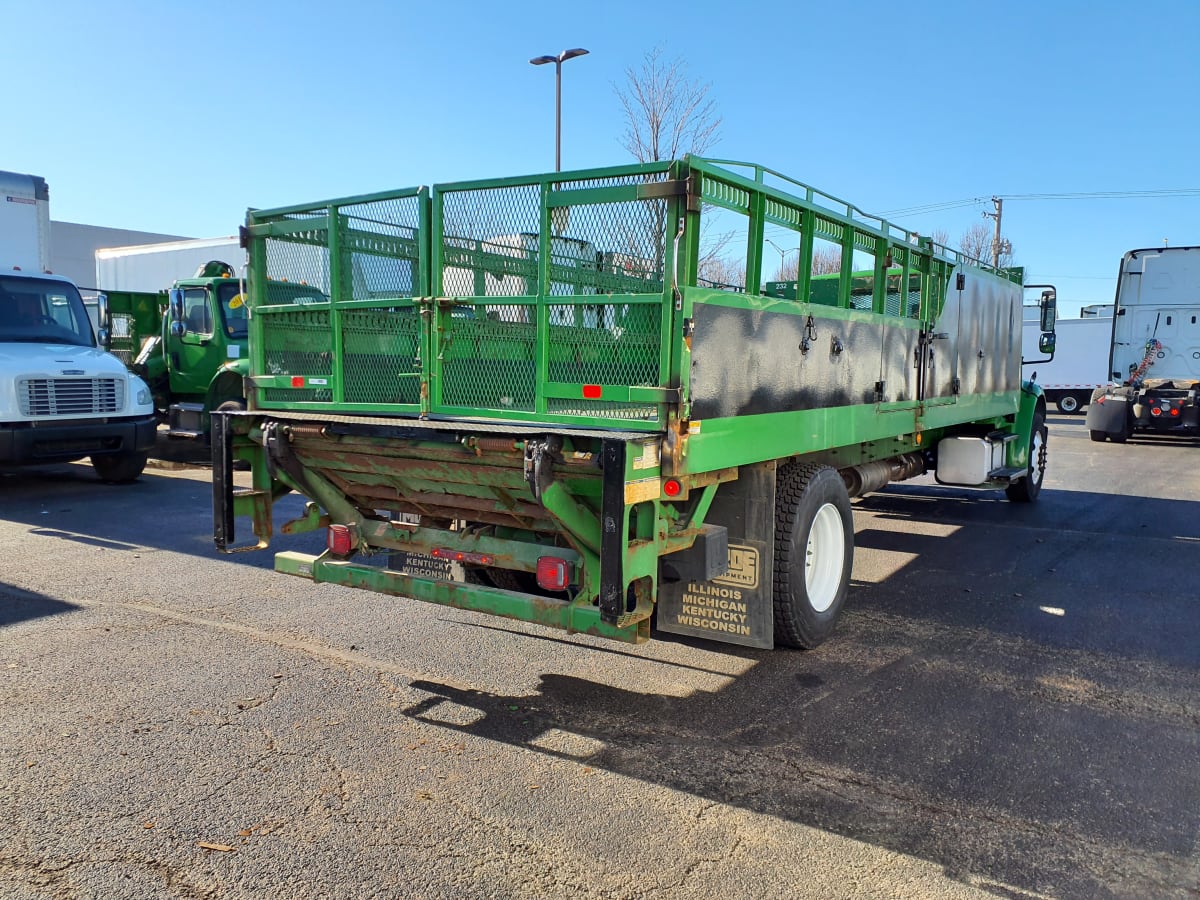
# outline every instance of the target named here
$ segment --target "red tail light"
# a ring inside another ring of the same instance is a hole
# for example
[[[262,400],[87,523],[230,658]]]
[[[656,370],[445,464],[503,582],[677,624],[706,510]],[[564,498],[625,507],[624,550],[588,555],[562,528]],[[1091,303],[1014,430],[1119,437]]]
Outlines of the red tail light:
[[[663,493],[669,497],[676,497],[680,495],[682,488],[682,484],[676,479],[670,478],[663,482]]]
[[[339,524],[333,524],[328,527],[327,536],[327,547],[331,553],[337,556],[347,557],[353,555],[355,548],[354,535],[351,526]]]
[[[1172,408],[1171,411],[1171,415],[1174,416],[1179,416],[1181,411],[1177,408]]]
[[[573,573],[572,563],[566,560],[554,557],[539,557],[537,562],[536,577],[538,585],[544,590],[556,592],[565,590],[571,581]]]
[[[1156,407],[1151,409],[1151,416],[1161,416],[1162,410]]]

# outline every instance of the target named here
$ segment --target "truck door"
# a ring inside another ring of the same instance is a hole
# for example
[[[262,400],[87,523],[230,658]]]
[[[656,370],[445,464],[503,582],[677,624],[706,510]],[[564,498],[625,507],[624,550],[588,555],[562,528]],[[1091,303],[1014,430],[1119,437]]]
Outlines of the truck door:
[[[217,336],[219,325],[208,286],[183,288],[182,329],[169,329],[167,341],[167,351],[172,393],[179,395],[200,395],[205,394],[214,373],[225,360],[225,341]]]

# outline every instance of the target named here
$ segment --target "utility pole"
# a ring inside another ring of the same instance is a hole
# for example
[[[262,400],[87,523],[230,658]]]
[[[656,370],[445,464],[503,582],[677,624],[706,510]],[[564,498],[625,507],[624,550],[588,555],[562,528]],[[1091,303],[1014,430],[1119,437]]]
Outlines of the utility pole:
[[[996,212],[984,212],[983,218],[996,218],[996,235],[991,240],[991,264],[1000,269],[1000,254],[1009,252],[1014,246],[1008,242],[1000,240],[1000,221],[1004,213],[1004,200],[1000,197],[992,197],[991,202],[996,208]]]

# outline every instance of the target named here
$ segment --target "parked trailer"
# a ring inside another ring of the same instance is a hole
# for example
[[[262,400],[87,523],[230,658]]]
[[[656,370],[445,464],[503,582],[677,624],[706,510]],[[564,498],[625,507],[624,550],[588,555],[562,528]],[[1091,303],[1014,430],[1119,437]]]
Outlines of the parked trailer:
[[[148,293],[157,293],[178,279],[191,275],[213,260],[223,260],[233,265],[235,279],[240,274],[238,270],[243,260],[237,235],[213,238],[182,240],[121,247],[102,248],[95,251],[96,283],[100,290]]]
[[[1037,383],[1042,387],[1048,403],[1055,403],[1060,411],[1067,414],[1080,414],[1095,391],[1108,383],[1107,368],[1113,321],[1111,317],[1083,317],[1075,319],[1059,319],[1056,324],[1056,343],[1052,360],[1036,364],[1033,368]],[[1024,323],[1023,353],[1026,359],[1034,359],[1039,355],[1038,347],[1041,336],[1040,310],[1034,309],[1032,321],[1029,317]]]
[[[1195,435],[1200,433],[1200,246],[1133,249],[1122,258],[1118,278],[1108,375],[1115,382],[1094,391],[1086,422],[1092,441],[1124,443],[1133,433]]]
[[[1002,490],[1017,503],[1037,500],[1048,458],[1042,389],[1021,378],[1021,274],[982,265],[761,166],[686,157],[678,161],[416,188],[247,214],[250,339],[249,411],[213,415],[215,541],[226,552],[268,546],[274,499],[290,488],[310,498],[302,516],[281,526],[284,533],[324,530],[328,549],[320,555],[277,553],[278,571],[635,643],[648,639],[653,614],[659,630],[754,646],[814,647],[828,636],[842,610],[854,558],[850,498],[929,471],[943,483]],[[764,264],[786,240],[801,259],[796,299],[773,298],[758,289]],[[730,289],[702,287],[701,264],[733,227],[745,283]],[[329,299],[313,303],[274,302],[268,285],[282,279],[314,283]],[[1041,350],[1053,345],[1054,290],[1038,288],[1046,328]],[[463,581],[434,566],[387,568],[397,556],[462,566]],[[839,251],[841,273],[815,277],[812,259]],[[251,487],[234,490],[232,470],[236,461],[249,462]],[[237,518],[249,517],[255,539],[236,543]]]

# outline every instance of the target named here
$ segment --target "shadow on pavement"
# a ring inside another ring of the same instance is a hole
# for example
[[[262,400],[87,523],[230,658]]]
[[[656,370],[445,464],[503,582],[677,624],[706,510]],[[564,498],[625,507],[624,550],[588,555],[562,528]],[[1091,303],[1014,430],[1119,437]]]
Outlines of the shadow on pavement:
[[[81,608],[76,605],[0,582],[0,628],[26,621],[71,612]]]

